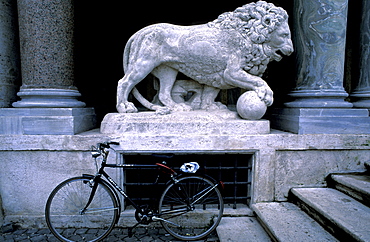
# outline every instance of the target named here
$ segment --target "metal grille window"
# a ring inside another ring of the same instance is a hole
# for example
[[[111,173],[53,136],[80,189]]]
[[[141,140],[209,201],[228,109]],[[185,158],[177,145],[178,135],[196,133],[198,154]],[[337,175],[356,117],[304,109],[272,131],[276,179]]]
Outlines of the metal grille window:
[[[166,160],[168,166],[174,168],[175,171],[179,171],[179,167],[184,163],[193,161],[198,162],[201,167],[197,174],[207,175],[218,181],[222,181],[224,185],[223,194],[225,204],[230,204],[235,210],[239,204],[249,205],[251,197],[251,186],[253,155],[251,154],[177,154],[172,158]],[[158,171],[154,168],[126,168],[123,172],[123,186],[130,197],[138,202],[147,203],[151,201],[157,202],[164,188],[167,179],[159,180],[157,185],[153,186],[156,181]],[[124,155],[121,162],[128,164],[153,164],[162,162],[164,159],[147,155]]]

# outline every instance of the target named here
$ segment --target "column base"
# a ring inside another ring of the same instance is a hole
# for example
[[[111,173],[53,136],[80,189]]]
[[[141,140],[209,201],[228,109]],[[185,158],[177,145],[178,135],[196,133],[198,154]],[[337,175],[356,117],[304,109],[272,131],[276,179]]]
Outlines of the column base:
[[[23,100],[13,103],[13,107],[22,108],[81,108],[86,106],[86,104],[76,99],[82,95],[76,90],[71,89],[39,88],[25,88],[16,94]]]
[[[0,134],[34,135],[74,135],[95,128],[96,124],[96,116],[93,108],[0,108]]]
[[[354,92],[350,95],[353,100],[352,104],[353,102],[354,107],[359,108],[365,108],[370,109],[370,91],[357,91],[355,92]]]
[[[299,134],[370,134],[370,122],[369,111],[366,109],[341,109],[327,108],[321,109],[317,108],[282,108],[280,109],[275,109],[271,116],[271,124],[272,128],[291,132]]]
[[[348,108],[352,108],[353,104],[344,100],[349,95],[343,90],[301,90],[299,91],[293,91],[288,95],[295,99],[294,101],[283,104],[287,107],[292,108]]]

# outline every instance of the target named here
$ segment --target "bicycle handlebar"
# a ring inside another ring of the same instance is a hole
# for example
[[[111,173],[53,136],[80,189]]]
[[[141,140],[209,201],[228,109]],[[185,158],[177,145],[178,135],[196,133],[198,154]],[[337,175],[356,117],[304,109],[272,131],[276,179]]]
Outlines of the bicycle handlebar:
[[[119,142],[114,142],[114,141],[112,142],[108,142],[98,143],[98,147],[99,149],[106,148],[110,148],[110,145],[119,145]]]
[[[98,147],[92,146],[92,150],[91,153],[94,159],[95,158],[96,158],[100,156],[100,155],[104,155],[107,156],[108,154],[108,152],[104,149],[109,149],[110,147],[110,145],[119,145],[119,142],[105,142],[101,143],[98,143],[97,146]]]

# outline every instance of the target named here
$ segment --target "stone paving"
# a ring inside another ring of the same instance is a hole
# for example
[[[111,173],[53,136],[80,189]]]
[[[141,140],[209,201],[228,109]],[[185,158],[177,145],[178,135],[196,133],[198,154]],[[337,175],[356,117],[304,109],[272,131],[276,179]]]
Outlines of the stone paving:
[[[176,239],[172,236],[167,233],[163,228],[143,227],[139,227],[134,230],[134,234],[130,239],[128,236],[128,228],[115,228],[110,234],[104,241],[122,241],[133,242],[140,241],[145,242],[154,241],[152,242],[171,241],[175,242],[178,241],[182,241]],[[5,242],[31,241],[34,242],[50,242],[59,241],[51,233],[48,229],[22,229],[20,228],[13,231],[5,233],[0,233],[0,241]],[[212,242],[218,242],[219,240],[216,232],[214,232],[206,238],[199,241]],[[78,232],[79,234],[83,233],[87,234],[90,232],[85,230],[86,231],[75,231],[76,235]]]

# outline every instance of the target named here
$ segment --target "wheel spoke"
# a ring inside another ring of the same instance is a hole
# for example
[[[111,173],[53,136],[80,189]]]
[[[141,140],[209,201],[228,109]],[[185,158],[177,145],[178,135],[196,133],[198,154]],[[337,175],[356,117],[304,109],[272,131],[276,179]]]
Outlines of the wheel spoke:
[[[86,241],[96,241],[105,238],[110,232],[112,230],[119,215],[119,206],[115,196],[109,187],[102,182],[99,182],[95,195],[88,208],[82,212],[82,210],[86,205],[92,189],[89,185],[89,179],[82,177],[75,177],[67,180],[58,185],[52,192],[48,198],[45,213],[47,223],[50,230],[59,240],[66,241],[73,241],[76,236],[72,233],[64,233],[65,229],[70,227],[77,228],[92,229],[96,228],[97,232],[94,238],[86,239]]]
[[[97,213],[107,211],[118,210],[118,207],[108,207],[104,208],[96,208],[86,209],[84,213],[82,214],[93,213]]]
[[[186,240],[198,240],[210,234],[217,226],[221,219],[223,211],[223,200],[217,186],[207,179],[195,176],[181,178],[175,183],[168,186],[165,190],[160,200],[159,207],[159,213],[161,218],[166,221],[161,221],[162,225],[170,234],[179,239]]]

